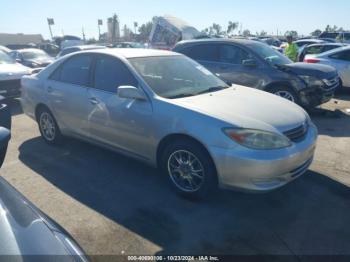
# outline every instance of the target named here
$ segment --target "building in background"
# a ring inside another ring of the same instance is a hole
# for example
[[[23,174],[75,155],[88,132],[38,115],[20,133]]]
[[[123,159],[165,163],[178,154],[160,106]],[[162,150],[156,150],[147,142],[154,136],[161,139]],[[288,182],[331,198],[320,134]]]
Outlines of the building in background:
[[[119,20],[116,14],[114,16],[107,19],[107,36],[108,42],[113,43],[117,42],[120,38],[120,27]]]
[[[2,33],[0,33],[0,45],[7,46],[22,46],[30,44],[32,45],[36,45],[42,43],[44,40],[42,35],[40,34],[24,34],[20,33],[16,34]]]

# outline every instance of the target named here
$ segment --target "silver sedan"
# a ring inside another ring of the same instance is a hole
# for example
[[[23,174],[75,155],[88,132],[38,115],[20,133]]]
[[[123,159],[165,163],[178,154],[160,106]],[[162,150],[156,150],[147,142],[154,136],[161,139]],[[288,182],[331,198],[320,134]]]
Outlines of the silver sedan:
[[[338,70],[341,80],[343,88],[344,87],[350,87],[350,47],[348,44],[347,46],[338,48],[327,52],[316,55],[309,55],[305,56],[304,62],[311,63],[316,63],[328,65],[332,66]]]
[[[66,136],[76,137],[138,159],[161,169],[178,192],[189,197],[204,197],[217,187],[235,188],[251,191],[268,191],[282,186],[304,174],[312,162],[317,136],[317,129],[303,109],[295,104],[271,94],[242,86],[228,86],[201,65],[182,55],[166,51],[138,49],[108,49],[81,52],[61,58],[37,75],[27,76],[22,79],[22,105],[25,113],[37,121],[43,138],[48,144],[57,144]]]

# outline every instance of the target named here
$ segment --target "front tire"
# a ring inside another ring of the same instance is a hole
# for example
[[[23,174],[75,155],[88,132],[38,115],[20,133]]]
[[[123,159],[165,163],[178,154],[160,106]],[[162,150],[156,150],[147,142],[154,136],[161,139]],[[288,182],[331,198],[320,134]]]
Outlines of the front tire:
[[[287,87],[282,87],[284,86],[278,87],[277,86],[267,90],[271,93],[286,99],[297,104],[300,104],[300,100],[296,92],[291,88]]]
[[[51,145],[57,145],[61,143],[62,141],[62,135],[55,119],[51,112],[46,108],[41,108],[38,113],[37,118],[38,123],[40,132],[42,137],[45,141],[47,143]]]
[[[167,146],[163,152],[161,160],[161,166],[163,173],[167,175],[172,186],[176,191],[176,192],[185,197],[195,199],[202,199],[210,195],[217,187],[217,176],[214,164],[211,158],[204,148],[197,143],[190,140],[177,140]]]

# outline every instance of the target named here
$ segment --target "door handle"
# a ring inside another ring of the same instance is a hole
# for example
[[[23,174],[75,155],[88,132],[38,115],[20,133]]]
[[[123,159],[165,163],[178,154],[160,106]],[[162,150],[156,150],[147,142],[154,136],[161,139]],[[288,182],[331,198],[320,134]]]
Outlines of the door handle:
[[[95,98],[90,98],[89,100],[91,104],[95,105],[99,104],[99,101]]]

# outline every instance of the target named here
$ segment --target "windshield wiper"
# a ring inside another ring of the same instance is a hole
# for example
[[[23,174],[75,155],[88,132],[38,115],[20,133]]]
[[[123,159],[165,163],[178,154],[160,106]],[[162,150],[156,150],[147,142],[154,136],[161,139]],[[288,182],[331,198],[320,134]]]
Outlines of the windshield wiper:
[[[190,93],[182,93],[180,94],[179,94],[168,97],[170,99],[182,98],[187,97],[194,96],[194,94]]]
[[[210,88],[197,93],[197,95],[207,93],[209,93],[222,90],[227,88],[229,87],[221,86],[217,86],[215,87],[210,87]]]

